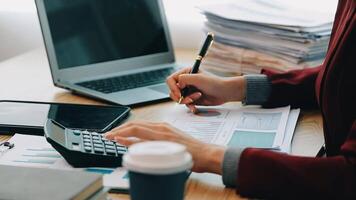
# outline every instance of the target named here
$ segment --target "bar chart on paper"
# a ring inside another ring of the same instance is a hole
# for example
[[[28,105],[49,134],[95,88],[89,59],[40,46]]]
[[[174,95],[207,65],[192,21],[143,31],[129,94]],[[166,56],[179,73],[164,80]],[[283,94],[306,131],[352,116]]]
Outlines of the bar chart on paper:
[[[263,148],[272,148],[275,140],[277,130],[281,120],[282,113],[278,112],[279,113],[266,113],[246,112],[242,112],[240,119],[237,123],[237,127],[232,136],[227,146],[233,147],[237,147],[244,148],[248,147]]]
[[[276,133],[274,132],[266,132],[246,131],[236,130],[233,134],[228,144],[229,147],[235,147],[244,148],[248,147],[263,148],[272,148],[273,146],[274,141]]]
[[[1,164],[16,166],[40,167],[50,167],[54,165],[58,161],[62,160],[62,156],[51,147],[51,145],[46,142],[43,137],[35,136],[31,137],[31,140],[28,140],[26,136],[22,135],[15,135],[10,141],[15,144],[15,148],[8,152],[1,158],[0,163]]]
[[[183,131],[200,140],[209,143],[211,143],[216,135],[223,125],[223,122],[219,121],[203,121],[199,120],[191,121],[188,124],[186,120],[178,120],[180,119],[176,120],[174,124],[178,127]]]
[[[271,130],[276,130],[279,126],[282,115],[282,113],[261,113],[247,112],[243,112],[241,117],[238,121],[238,126],[237,124],[238,129],[246,129]]]
[[[230,110],[224,109],[200,107],[199,112],[194,114],[188,111],[184,108],[179,107],[172,113],[166,113],[167,117],[166,116],[166,121],[170,123],[177,128],[190,135],[197,139],[207,143],[214,143],[217,137],[217,134],[222,132],[227,124],[225,120],[229,117]]]
[[[54,150],[50,148],[41,148],[39,149],[25,149],[25,150],[21,156],[22,157],[16,158],[13,161],[13,162],[34,164],[47,164],[52,165],[62,157]]]

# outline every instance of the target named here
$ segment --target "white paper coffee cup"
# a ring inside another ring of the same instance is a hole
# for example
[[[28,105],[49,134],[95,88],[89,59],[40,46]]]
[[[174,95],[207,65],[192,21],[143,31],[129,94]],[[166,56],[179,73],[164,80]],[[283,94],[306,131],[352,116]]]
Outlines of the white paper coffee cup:
[[[152,141],[148,142],[145,142],[132,145],[124,156],[123,159],[123,166],[130,171],[146,174],[159,175],[163,175],[179,173],[185,171],[190,170],[193,165],[192,158],[191,154],[187,151],[185,146],[176,143],[164,141]]]

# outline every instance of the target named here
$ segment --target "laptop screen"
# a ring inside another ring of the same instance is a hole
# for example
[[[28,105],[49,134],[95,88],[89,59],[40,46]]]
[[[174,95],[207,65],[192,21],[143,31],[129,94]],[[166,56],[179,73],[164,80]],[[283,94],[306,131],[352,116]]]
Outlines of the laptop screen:
[[[49,26],[59,69],[63,69],[92,64],[160,53],[168,52],[168,46],[159,6],[158,1],[146,0],[44,0]]]

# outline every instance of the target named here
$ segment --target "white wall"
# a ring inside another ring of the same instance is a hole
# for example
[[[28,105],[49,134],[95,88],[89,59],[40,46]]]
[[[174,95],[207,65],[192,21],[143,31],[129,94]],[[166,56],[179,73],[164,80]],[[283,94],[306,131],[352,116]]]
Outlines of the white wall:
[[[0,61],[20,53],[24,52],[42,45],[42,38],[38,22],[34,0],[0,0]],[[177,48],[192,48],[197,49],[203,39],[202,29],[204,18],[197,7],[199,5],[213,3],[219,3],[227,1],[239,1],[237,0],[163,0],[165,6],[170,29],[174,45]],[[300,0],[296,1],[287,1],[291,4],[296,7],[303,7],[307,6],[315,10],[327,11],[328,12],[335,10],[336,6],[337,0]],[[279,0],[285,3],[286,1]]]
[[[20,54],[41,45],[41,34],[38,23],[37,17],[35,14],[35,7],[32,0],[0,0],[0,61],[11,57],[15,55]]]

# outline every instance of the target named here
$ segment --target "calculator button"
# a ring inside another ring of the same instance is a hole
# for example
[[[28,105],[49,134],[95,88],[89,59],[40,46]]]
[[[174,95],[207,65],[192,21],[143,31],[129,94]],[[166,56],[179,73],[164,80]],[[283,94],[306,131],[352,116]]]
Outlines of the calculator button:
[[[121,147],[117,146],[117,148],[116,146],[117,150],[123,152],[121,151],[126,152],[127,148],[126,150],[126,147]]]
[[[79,136],[81,135],[81,131],[77,130],[74,130],[73,133],[74,135]]]
[[[107,145],[114,145],[114,142],[110,141],[105,141],[103,142]]]
[[[86,152],[92,152],[92,148],[91,148],[87,146],[85,146],[84,149]]]
[[[102,144],[97,144],[97,143],[93,145],[94,147],[103,148],[105,146]]]
[[[99,140],[94,140],[93,138],[93,143],[97,144],[101,144],[103,143]]]
[[[95,132],[92,132],[91,135],[94,136],[99,136],[99,134]]]
[[[90,143],[92,141],[90,139],[84,138],[83,141],[86,142]]]
[[[105,145],[105,148],[115,150],[115,146],[111,145]]]
[[[87,131],[82,131],[82,134],[84,135],[88,135],[91,134]]]
[[[91,137],[94,139],[92,140],[101,140],[99,137],[95,136]]]
[[[106,153],[112,155],[116,155],[116,151],[113,149],[106,149]]]
[[[104,153],[104,149],[102,148],[94,148],[94,151],[97,153]]]
[[[117,154],[123,154],[127,152],[125,151],[119,150],[118,149]]]
[[[114,147],[117,146],[113,143],[105,143],[104,141],[104,143],[106,146],[110,146]]]
[[[90,139],[90,136],[88,135],[83,135],[83,138],[88,139]]]
[[[88,146],[91,147],[93,145],[89,142],[84,142],[84,146]]]

